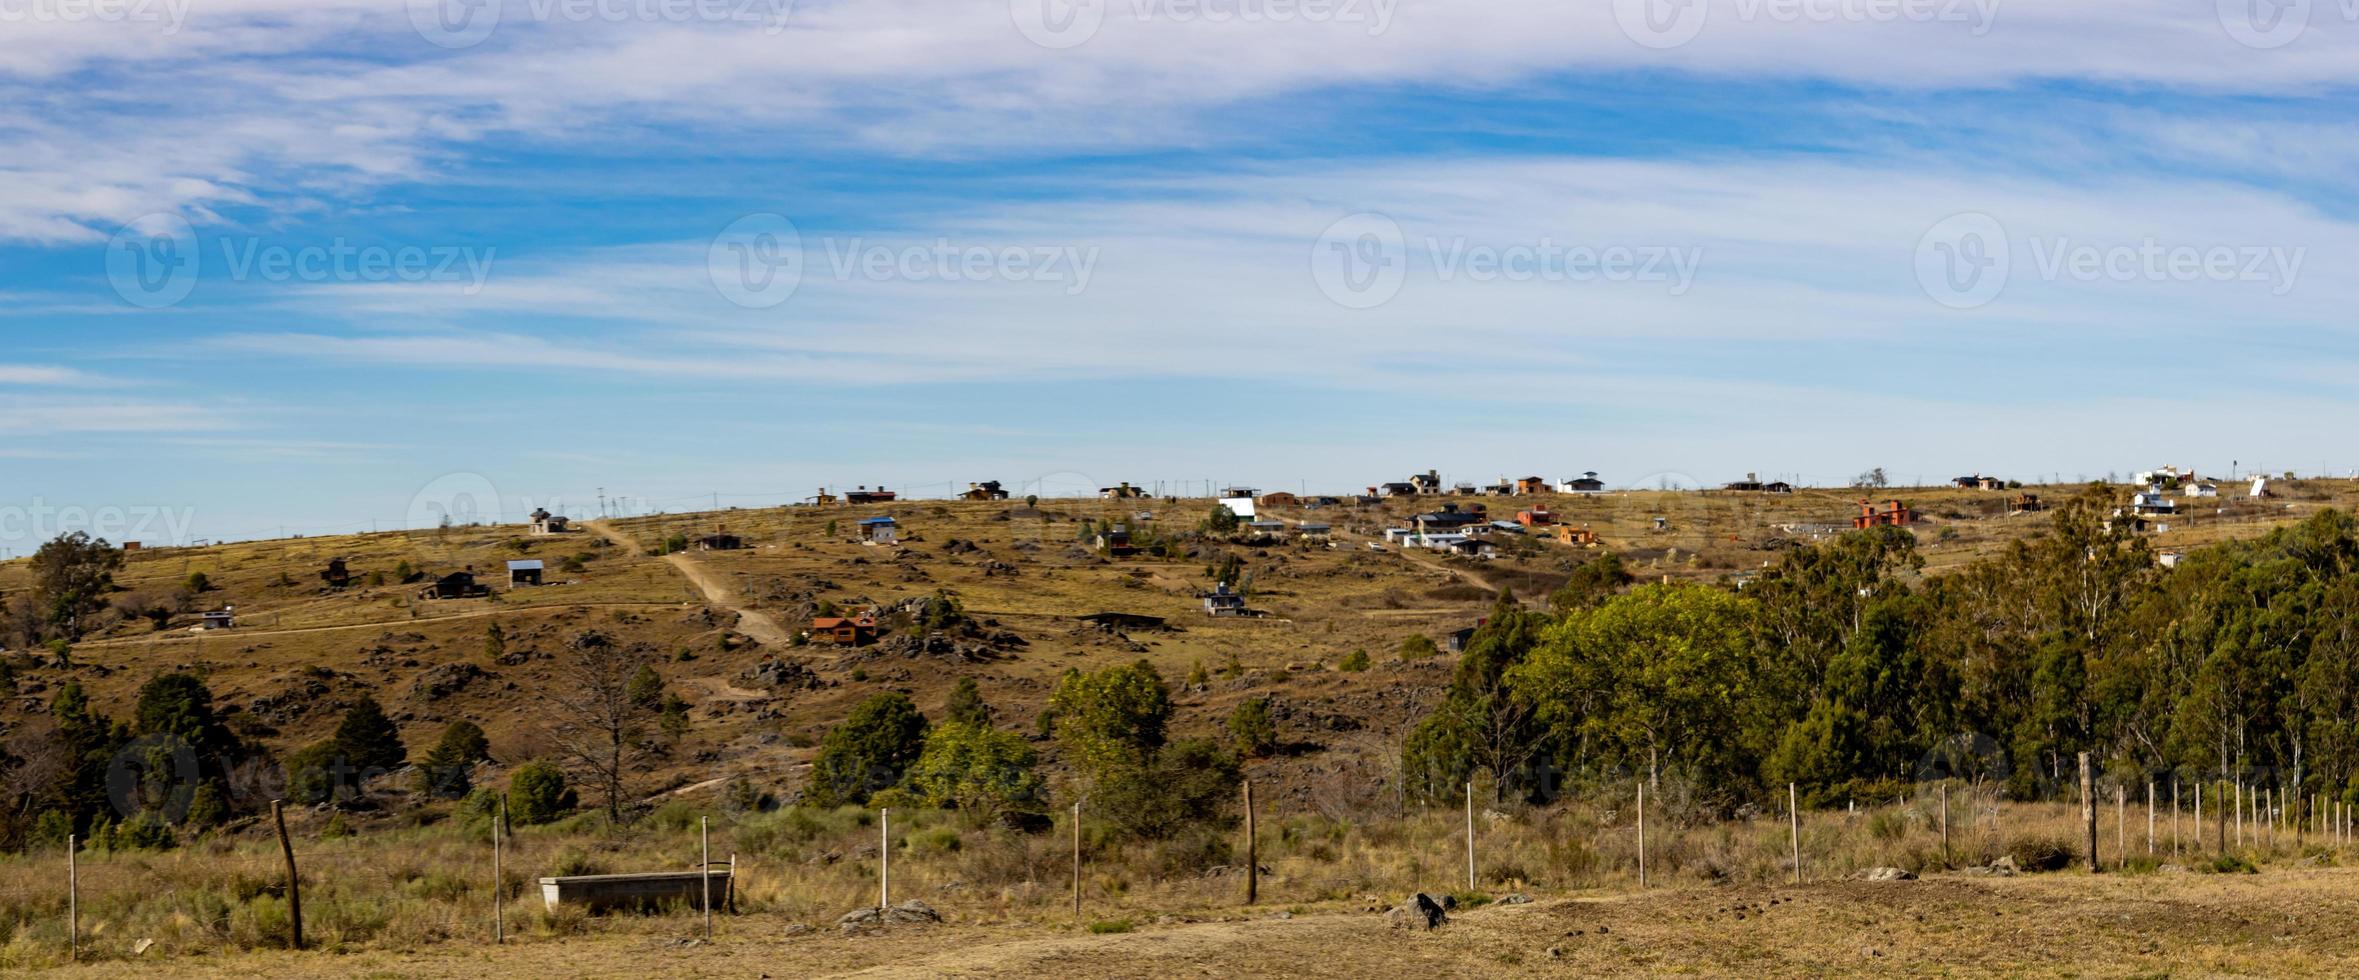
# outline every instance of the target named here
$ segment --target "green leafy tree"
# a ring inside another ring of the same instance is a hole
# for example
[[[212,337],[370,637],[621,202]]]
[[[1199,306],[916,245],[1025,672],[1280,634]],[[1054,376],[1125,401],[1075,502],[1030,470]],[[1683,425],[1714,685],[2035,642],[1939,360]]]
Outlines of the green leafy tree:
[[[857,706],[843,722],[835,726],[821,740],[804,798],[817,807],[867,803],[872,794],[901,783],[908,770],[923,751],[930,725],[907,697],[897,693],[876,694]]]
[[[40,546],[29,561],[33,598],[42,622],[54,636],[76,641],[84,635],[88,619],[104,608],[115,587],[113,575],[123,567],[123,552],[103,539],[94,539],[85,532],[78,531],[58,536]]]
[[[1045,801],[1043,781],[1035,771],[1036,753],[1020,736],[970,721],[951,721],[933,729],[926,738],[922,752],[908,774],[909,785],[929,807],[961,809],[993,816],[1040,812]]]
[[[1049,702],[1050,729],[1065,749],[1067,759],[1084,773],[1099,776],[1119,768],[1139,766],[1163,746],[1172,709],[1168,689],[1151,663],[1143,659],[1133,664],[1108,667],[1091,674],[1070,669],[1061,679]]]

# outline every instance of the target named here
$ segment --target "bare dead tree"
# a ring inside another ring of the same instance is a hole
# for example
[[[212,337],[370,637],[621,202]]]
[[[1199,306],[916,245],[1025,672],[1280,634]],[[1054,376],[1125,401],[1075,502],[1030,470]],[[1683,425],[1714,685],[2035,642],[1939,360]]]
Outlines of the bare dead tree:
[[[546,695],[550,710],[547,736],[564,758],[602,792],[610,819],[620,823],[625,781],[642,761],[645,727],[655,715],[643,701],[632,696],[631,682],[642,667],[652,664],[652,648],[644,644],[622,645],[599,631],[581,633],[572,642],[572,655],[560,666],[555,688]]]

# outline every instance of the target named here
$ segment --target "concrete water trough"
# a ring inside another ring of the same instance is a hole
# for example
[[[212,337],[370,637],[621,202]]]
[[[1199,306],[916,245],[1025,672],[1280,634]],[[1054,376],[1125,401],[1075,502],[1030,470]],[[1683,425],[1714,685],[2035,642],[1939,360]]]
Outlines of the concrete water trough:
[[[552,911],[564,906],[595,912],[613,910],[652,910],[671,903],[690,910],[706,907],[698,899],[698,886],[706,877],[698,871],[541,877],[539,882],[546,907]],[[724,869],[711,870],[709,899],[715,911],[731,908],[731,874]]]

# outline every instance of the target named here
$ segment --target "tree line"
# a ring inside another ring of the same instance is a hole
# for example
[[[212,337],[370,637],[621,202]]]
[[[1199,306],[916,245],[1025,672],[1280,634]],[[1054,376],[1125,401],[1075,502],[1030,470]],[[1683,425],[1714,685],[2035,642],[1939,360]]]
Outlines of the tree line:
[[[2254,539],[2192,550],[2166,568],[2145,538],[2110,524],[2111,491],[2097,485],[2054,511],[2047,529],[1954,572],[1927,576],[1912,532],[1898,527],[1861,530],[1793,550],[1756,578],[1717,585],[1637,584],[1611,554],[1582,565],[1543,611],[1501,597],[1467,644],[1443,700],[1408,736],[1402,755],[1411,795],[1449,799],[1480,774],[1498,797],[1543,800],[1608,780],[1677,778],[1706,810],[1730,811],[1781,796],[1792,782],[1815,804],[1893,797],[1909,781],[1952,776],[1993,780],[2015,799],[2051,798],[2077,777],[2077,753],[2089,751],[2108,772],[2130,781],[2241,777],[2359,800],[2359,521],[2333,509]]]

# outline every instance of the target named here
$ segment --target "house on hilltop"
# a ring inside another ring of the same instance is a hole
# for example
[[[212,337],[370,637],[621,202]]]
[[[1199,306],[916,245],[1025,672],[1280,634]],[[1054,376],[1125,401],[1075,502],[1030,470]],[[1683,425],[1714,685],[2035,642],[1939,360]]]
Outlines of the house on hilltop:
[[[1557,486],[1558,491],[1564,493],[1602,493],[1606,487],[1595,471],[1586,471],[1582,477],[1561,481]]]
[[[1001,481],[986,481],[981,483],[970,482],[968,489],[961,494],[961,498],[970,501],[992,501],[1008,499],[1009,495],[1002,487]]]

